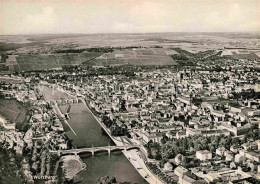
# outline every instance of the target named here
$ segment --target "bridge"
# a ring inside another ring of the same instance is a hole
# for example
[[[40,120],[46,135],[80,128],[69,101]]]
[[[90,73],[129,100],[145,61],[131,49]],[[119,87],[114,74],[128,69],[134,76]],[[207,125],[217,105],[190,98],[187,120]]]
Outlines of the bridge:
[[[75,103],[79,103],[79,98],[76,98],[76,97],[72,99],[59,99],[61,100],[51,101],[53,102],[59,104],[57,105],[71,104]]]
[[[126,145],[122,146],[105,146],[99,147],[83,148],[75,149],[65,150],[51,151],[49,152],[58,153],[60,156],[70,154],[76,155],[82,153],[91,153],[93,157],[95,153],[98,152],[108,152],[109,155],[112,151],[117,151],[124,150],[126,151],[132,149],[138,149],[140,148],[139,145]]]

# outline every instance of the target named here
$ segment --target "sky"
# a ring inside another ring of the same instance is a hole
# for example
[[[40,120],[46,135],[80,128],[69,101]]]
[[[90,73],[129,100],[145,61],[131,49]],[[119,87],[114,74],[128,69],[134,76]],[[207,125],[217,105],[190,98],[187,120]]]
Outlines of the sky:
[[[148,0],[56,0],[0,0],[0,34],[4,35],[15,34],[45,34],[68,33],[135,33],[158,32],[253,32],[260,31],[260,0]]]

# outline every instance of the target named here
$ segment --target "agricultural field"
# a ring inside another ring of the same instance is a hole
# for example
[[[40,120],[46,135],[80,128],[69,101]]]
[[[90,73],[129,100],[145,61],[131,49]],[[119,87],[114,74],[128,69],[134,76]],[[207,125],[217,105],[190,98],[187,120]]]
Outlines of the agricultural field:
[[[74,99],[76,98],[68,94],[64,91],[62,89],[49,87],[44,85],[43,85],[41,86],[40,87],[40,91],[43,95],[45,99],[45,100],[50,101],[55,101],[65,99]]]
[[[76,65],[82,62],[80,62],[80,56],[79,58],[78,54],[58,54],[53,57],[56,57],[57,61],[58,62],[60,66],[71,65]]]
[[[60,65],[57,63],[56,58],[54,55],[20,55],[16,58],[18,65],[18,70],[21,71],[28,71],[41,70],[45,70],[57,68],[60,68]]]
[[[221,55],[224,56],[229,56],[234,59],[248,59],[255,60],[260,58],[257,52],[257,51],[246,50],[232,49],[225,49],[222,53]],[[259,50],[258,51],[259,53]]]
[[[8,68],[5,63],[0,63],[0,72],[3,71],[8,71],[9,70],[9,66]]]
[[[85,52],[81,53],[77,53],[61,54],[55,54],[56,59],[57,57],[57,62],[58,62],[60,66],[71,65],[79,65],[90,60],[94,59],[102,54],[103,53],[97,52]]]
[[[7,77],[0,77],[0,84],[3,83],[10,83],[15,84],[24,83],[24,80],[15,78]]]
[[[17,65],[17,60],[16,59],[17,55],[9,55],[7,59],[6,60],[6,66]]]
[[[5,118],[11,122],[16,123],[21,123],[25,120],[26,116],[26,109],[21,103],[16,100],[12,99],[5,99],[2,97],[0,97],[0,114],[5,117]]]
[[[43,70],[58,69],[62,69],[62,66],[73,65],[80,65],[84,62],[87,62],[94,59],[102,54],[104,54],[100,52],[84,52],[80,53],[69,53],[47,54],[28,54],[12,55],[8,55],[8,58],[7,58],[5,63],[1,63],[0,70],[1,71],[9,70],[10,72],[21,71],[30,71]]]
[[[234,52],[232,56],[233,59],[251,59],[252,60],[259,59],[259,58],[256,54],[252,53],[240,53],[238,54]]]
[[[177,65],[177,63],[169,56],[174,54],[178,54],[176,51],[164,48],[143,48],[139,49],[133,49],[121,50],[117,50],[111,53],[106,53],[101,56],[96,58],[94,62],[92,60],[91,63],[92,65],[93,63],[97,66],[104,66],[108,65],[112,66],[125,65]],[[87,62],[83,64],[88,64],[88,62]]]
[[[159,66],[168,65],[179,65],[181,60],[185,59],[198,58],[205,58],[217,53],[213,50],[201,51],[194,53],[189,52],[180,48],[159,48],[155,47],[149,48],[141,48],[137,47],[135,48],[126,48],[128,49],[120,48],[106,48],[111,50],[97,49],[94,48],[87,51],[78,50],[69,49],[71,50],[64,50],[64,52],[55,52],[51,54],[30,54],[8,55],[5,64],[0,65],[0,71],[4,71],[9,70],[9,72],[29,71],[46,70],[52,70],[61,69],[66,66],[77,66],[77,65],[101,67],[106,66],[116,66],[127,65],[144,66],[161,65]],[[230,56],[234,59],[258,59],[257,51],[239,50],[240,51],[226,49],[222,52],[222,56]]]

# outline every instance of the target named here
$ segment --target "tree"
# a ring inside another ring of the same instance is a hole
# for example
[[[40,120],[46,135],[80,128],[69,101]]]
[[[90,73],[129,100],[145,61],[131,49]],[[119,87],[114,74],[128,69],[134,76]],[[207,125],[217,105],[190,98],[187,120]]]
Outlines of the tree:
[[[105,115],[105,116],[102,117],[102,121],[109,129],[114,123],[109,117]]]
[[[191,139],[188,141],[188,146],[189,148],[193,148],[194,146],[194,144]]]
[[[241,141],[240,140],[238,137],[236,137],[232,139],[232,145],[239,145]]]
[[[187,167],[188,161],[187,157],[183,156],[181,162],[181,164],[185,167]]]
[[[163,168],[165,163],[167,163],[168,159],[164,158],[160,161],[160,167]]]
[[[215,148],[212,144],[210,147],[210,150],[211,152],[215,152]]]
[[[158,152],[157,151],[155,158],[157,160],[161,160],[162,158],[161,154]]]
[[[120,112],[121,111],[126,111],[126,100],[123,99],[121,102]]]
[[[12,152],[9,150],[4,149],[3,145],[0,144],[0,168],[3,168],[1,169],[0,170],[0,183],[16,184],[23,183],[27,183],[24,175],[21,168],[22,167],[21,163],[22,158],[21,155],[17,155]]]
[[[103,176],[105,177],[101,177],[94,183],[99,184],[108,184],[117,183],[116,178],[113,176]]]
[[[247,135],[249,134],[245,134],[243,140],[245,142],[247,142],[249,136]]]
[[[164,134],[162,140],[161,138],[161,143],[164,144],[168,141],[168,137],[165,135]]]
[[[194,143],[194,149],[197,151],[202,150],[202,145],[200,143],[196,143],[195,145]]]
[[[153,156],[150,148],[147,148],[148,158],[153,159]]]
[[[183,142],[183,146],[184,150],[187,150],[188,148],[188,144],[186,139],[184,139]]]
[[[147,147],[150,148],[152,147],[153,143],[153,141],[151,140],[147,143]]]

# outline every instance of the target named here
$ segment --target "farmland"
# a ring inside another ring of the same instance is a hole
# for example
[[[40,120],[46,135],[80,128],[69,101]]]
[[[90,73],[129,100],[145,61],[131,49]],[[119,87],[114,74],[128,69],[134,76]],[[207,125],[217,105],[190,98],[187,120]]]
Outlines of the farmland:
[[[57,62],[55,57],[52,55],[20,55],[16,58],[18,65],[18,70],[21,71],[27,71],[40,70],[44,70],[52,68],[58,68],[60,67]]]
[[[11,122],[18,123],[22,123],[24,120],[26,116],[26,110],[24,106],[22,104],[15,100],[11,99],[5,99],[1,97],[0,104],[0,114],[2,115]]]
[[[32,71],[45,70],[49,70],[62,69],[63,66],[69,65],[78,65],[82,64],[82,63],[93,59],[101,55],[103,53],[71,53],[67,54],[63,53],[58,53],[60,54],[30,54],[12,55],[8,55],[8,59],[7,59],[4,67],[9,67],[9,71]]]
[[[225,49],[222,54],[222,56],[229,56],[234,59],[250,59],[254,60],[259,58],[259,57],[256,52],[257,51],[253,51],[245,49]]]
[[[84,62],[94,59],[102,54],[103,53],[97,52],[92,52],[86,53],[88,52],[85,52],[81,53],[77,53],[61,54],[55,54],[54,56],[56,57],[57,61],[58,62],[60,66],[71,65],[79,65],[83,63]]]
[[[242,34],[238,37],[238,35],[230,33],[148,33],[146,34],[84,34],[44,35],[2,36],[2,43],[0,43],[1,62],[0,63],[0,72],[5,74],[24,71],[59,70],[70,68],[70,66],[97,67],[132,65],[135,66],[143,66],[194,65],[194,60],[201,59],[206,59],[211,60],[223,58],[237,59],[249,59],[254,60],[259,59],[259,36],[248,34]],[[239,40],[239,44],[230,41],[234,36]],[[219,51],[223,54],[216,55]]]
[[[228,49],[220,50],[208,50],[195,53],[190,52],[177,47],[175,48],[169,48],[151,47],[149,48],[133,47],[131,48],[96,48],[60,50],[50,54],[27,54],[7,55],[6,61],[2,63],[2,71],[7,70],[10,72],[30,71],[51,70],[59,70],[69,66],[90,66],[94,67],[119,66],[127,65],[138,66],[153,66],[186,65],[194,65],[193,60],[198,59],[212,58],[211,56],[227,57],[235,59],[259,59],[258,55],[249,50],[226,50]]]
[[[111,53],[106,53],[101,56],[96,58],[94,62],[92,60],[91,64],[94,64],[97,66],[103,66],[108,65],[112,66],[123,65],[177,65],[177,63],[169,56],[172,54],[178,54],[177,52],[169,49],[163,48],[139,48],[137,49],[136,49],[117,50]],[[88,65],[90,63],[86,62],[84,64]]]
[[[177,63],[169,56],[173,54],[178,54],[176,51],[164,48],[142,48],[134,49],[126,49],[116,50],[109,52],[97,52],[94,48],[93,52],[89,52],[83,51],[84,52],[75,53],[74,50],[69,50],[70,53],[63,52],[59,53],[45,54],[28,54],[12,55],[8,55],[6,60],[5,67],[8,67],[10,72],[32,71],[47,70],[54,70],[61,69],[65,66],[77,66],[81,65],[88,66],[110,66],[133,65],[137,66],[144,65],[177,65]]]

